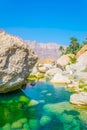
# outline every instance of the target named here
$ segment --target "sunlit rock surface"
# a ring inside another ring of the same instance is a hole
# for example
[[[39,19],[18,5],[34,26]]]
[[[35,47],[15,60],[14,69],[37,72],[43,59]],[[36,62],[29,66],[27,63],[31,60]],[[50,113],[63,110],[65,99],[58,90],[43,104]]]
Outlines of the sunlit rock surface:
[[[26,45],[20,38],[12,36],[2,31],[0,33],[0,92],[6,92],[15,90],[21,87],[26,83],[26,77],[28,76],[36,62],[37,62],[37,57],[32,50],[27,47]]]
[[[72,104],[81,105],[87,105],[87,92],[81,92],[77,94],[72,94],[70,97],[70,101]]]

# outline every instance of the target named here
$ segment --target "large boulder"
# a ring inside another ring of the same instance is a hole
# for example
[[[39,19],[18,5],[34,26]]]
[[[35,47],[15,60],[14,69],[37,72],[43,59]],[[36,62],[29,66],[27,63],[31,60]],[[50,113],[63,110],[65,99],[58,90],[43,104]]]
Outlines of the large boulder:
[[[60,83],[65,84],[69,84],[71,82],[68,76],[64,75],[61,73],[56,73],[52,79],[51,78],[50,82],[58,84],[62,84]]]
[[[78,71],[73,74],[73,75],[75,79],[87,81],[87,72],[78,72]]]
[[[87,52],[86,50],[83,54],[78,57],[76,63],[74,64],[67,65],[65,69],[67,73],[71,75],[76,79],[81,80],[81,79],[87,81],[87,59],[86,61],[87,57]]]
[[[77,94],[72,94],[70,97],[70,101],[72,104],[81,105],[87,105],[87,92],[81,92]]]
[[[2,31],[0,33],[0,92],[2,93],[15,90],[22,87],[22,84],[23,86],[26,82],[26,79],[29,74],[31,71],[33,67],[37,61],[37,57],[32,50],[28,48],[26,44],[20,39],[17,37],[16,37],[9,35],[6,33]]]
[[[73,54],[69,54],[65,55],[62,55],[57,61],[57,66],[63,68],[69,63],[71,63],[70,58],[71,57],[75,57],[75,55]]]
[[[85,52],[81,55],[79,57],[77,60],[76,67],[78,71],[85,71],[87,68],[87,59],[86,61],[87,57],[87,51]]]

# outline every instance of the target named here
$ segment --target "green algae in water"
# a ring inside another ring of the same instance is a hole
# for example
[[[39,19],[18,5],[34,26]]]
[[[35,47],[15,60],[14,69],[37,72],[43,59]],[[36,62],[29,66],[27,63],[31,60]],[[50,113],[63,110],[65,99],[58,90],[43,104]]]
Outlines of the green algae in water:
[[[21,90],[16,91],[16,92],[5,94],[0,94],[0,130],[87,130],[87,108],[82,107],[81,109],[79,106],[79,108],[69,103],[70,94],[72,94],[69,91],[62,86],[60,85],[56,87],[55,88],[52,84],[46,83],[38,83],[34,86],[26,87],[26,89],[21,91]],[[34,101],[39,102],[34,105],[28,105],[32,102],[30,101]],[[51,94],[50,95],[50,96],[47,95]]]
[[[12,129],[16,127],[17,125],[17,128],[22,127],[23,123],[24,123],[28,122],[26,121],[33,118],[36,118],[36,114],[34,110],[32,114],[31,112],[30,114],[28,104],[30,102],[30,98],[28,97],[20,90],[20,91],[17,92],[17,91],[13,93],[3,94],[0,95],[0,99],[1,97],[0,102],[0,127],[4,126],[3,128],[8,126],[6,124],[10,123],[8,124],[12,125]]]

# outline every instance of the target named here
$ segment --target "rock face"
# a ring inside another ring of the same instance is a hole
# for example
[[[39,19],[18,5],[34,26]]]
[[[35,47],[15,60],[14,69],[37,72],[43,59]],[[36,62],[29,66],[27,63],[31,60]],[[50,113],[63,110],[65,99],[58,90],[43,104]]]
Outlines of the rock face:
[[[24,84],[27,82],[25,81],[27,76],[28,76],[31,71],[37,60],[37,57],[32,50],[28,48],[26,44],[20,39],[16,37],[9,35],[6,33],[2,31],[0,33],[0,92],[6,92],[15,90],[19,88]]]
[[[87,105],[87,92],[81,92],[78,94],[72,94],[70,97],[70,101],[72,104],[81,105]]]
[[[46,43],[48,44],[42,43],[38,43],[35,41],[26,41],[26,44],[37,54],[40,59],[45,59],[50,58],[54,60],[57,60],[60,56],[62,53],[63,52],[59,49],[60,47],[60,45],[55,43]],[[62,47],[67,48],[65,46]]]

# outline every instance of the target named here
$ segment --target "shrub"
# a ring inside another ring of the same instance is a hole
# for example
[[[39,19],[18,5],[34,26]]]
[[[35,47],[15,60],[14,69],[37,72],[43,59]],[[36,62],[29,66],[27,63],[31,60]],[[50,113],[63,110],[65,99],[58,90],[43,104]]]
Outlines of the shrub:
[[[37,74],[39,75],[30,74],[27,79],[32,82],[38,80],[39,80],[43,78],[44,78],[44,74]]]
[[[75,56],[73,57],[69,56],[70,62],[71,63],[73,64],[76,63],[77,60]]]
[[[81,91],[83,91],[87,92],[87,83],[83,82],[85,81],[80,81],[79,84],[79,88],[83,90]]]

